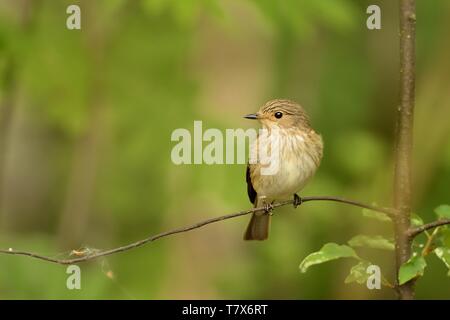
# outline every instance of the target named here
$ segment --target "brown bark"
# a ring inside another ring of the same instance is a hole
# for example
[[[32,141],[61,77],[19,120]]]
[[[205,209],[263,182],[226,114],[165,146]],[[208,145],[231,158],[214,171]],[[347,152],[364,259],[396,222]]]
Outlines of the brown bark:
[[[415,10],[415,0],[400,0],[400,104],[397,110],[396,141],[395,169],[394,180],[394,206],[398,212],[394,220],[396,247],[396,260],[397,280],[398,278],[398,272],[402,264],[406,262],[411,256],[411,239],[408,232],[410,227],[411,205],[411,159],[413,139],[413,123],[415,92],[415,25],[416,21]],[[414,299],[414,283],[411,281],[398,287],[399,299]]]

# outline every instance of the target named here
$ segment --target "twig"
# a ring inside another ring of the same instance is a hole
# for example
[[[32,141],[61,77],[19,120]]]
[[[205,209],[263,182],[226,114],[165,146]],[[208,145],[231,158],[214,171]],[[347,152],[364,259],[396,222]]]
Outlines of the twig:
[[[121,252],[133,249],[142,246],[146,244],[171,235],[187,232],[191,230],[197,229],[209,224],[242,216],[257,212],[263,212],[267,209],[263,207],[259,207],[238,212],[209,219],[187,226],[160,233],[124,246],[119,247],[102,251],[95,251],[77,258],[65,259],[58,259],[49,257],[26,251],[17,251],[12,249],[4,250],[0,250],[0,254],[18,255],[31,257],[37,259],[53,263],[65,265],[80,263]],[[308,197],[301,197],[302,203],[313,201],[330,201],[343,203],[380,212],[382,212],[392,217],[396,214],[394,209],[375,206],[366,204],[359,202],[338,197],[326,196],[312,196]],[[275,208],[291,204],[293,204],[293,200],[287,200],[278,203],[274,203],[272,207]]]
[[[450,219],[441,219],[430,223],[419,226],[415,228],[411,228],[407,233],[411,240],[412,239],[416,237],[416,236],[425,231],[431,229],[444,225],[450,224]]]
[[[435,228],[431,235],[428,236],[427,241],[422,251],[421,255],[424,257],[428,255],[433,249],[433,244],[435,237],[439,230],[439,227]]]

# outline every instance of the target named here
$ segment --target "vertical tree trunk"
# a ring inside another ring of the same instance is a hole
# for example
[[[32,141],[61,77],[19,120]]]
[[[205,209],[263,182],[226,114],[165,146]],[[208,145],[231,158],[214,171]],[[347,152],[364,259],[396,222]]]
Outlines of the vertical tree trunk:
[[[0,103],[0,229],[5,225],[5,216],[3,204],[5,196],[6,182],[5,178],[6,174],[6,158],[10,150],[9,142],[11,135],[11,125],[15,117],[15,109],[19,95],[20,86],[17,73],[18,65],[17,59],[14,55],[14,51],[7,47],[6,54],[6,65],[2,81],[4,85],[3,90],[4,94]],[[24,0],[13,4],[18,14],[19,32],[27,33],[32,31],[34,12],[38,12],[37,11],[41,2],[28,0]]]
[[[8,152],[8,140],[13,111],[13,106],[15,102],[16,91],[15,66],[13,59],[11,57],[7,62],[7,64],[3,82],[5,83],[3,90],[5,93],[3,99],[0,103],[0,221],[2,214],[3,190],[5,187],[4,175],[5,177],[6,156]]]
[[[59,228],[59,243],[61,247],[75,248],[83,244],[90,218],[94,195],[98,168],[101,158],[101,149],[105,143],[105,127],[107,119],[107,107],[105,99],[104,77],[107,29],[105,24],[94,24],[96,11],[100,9],[96,4],[86,1],[83,6],[89,15],[84,15],[85,37],[87,53],[92,63],[91,71],[92,75],[89,91],[88,106],[88,115],[89,119],[84,134],[80,135],[74,146],[74,151],[64,207],[62,213]]]
[[[400,103],[398,107],[396,133],[396,151],[394,185],[394,205],[398,212],[396,219],[394,219],[396,244],[396,258],[397,282],[398,280],[398,271],[401,265],[407,261],[411,255],[411,240],[406,232],[410,226],[411,204],[411,158],[413,138],[413,123],[415,91],[415,24],[416,20],[415,11],[415,0],[400,0]],[[414,283],[411,281],[398,287],[398,291],[400,299],[414,299]]]

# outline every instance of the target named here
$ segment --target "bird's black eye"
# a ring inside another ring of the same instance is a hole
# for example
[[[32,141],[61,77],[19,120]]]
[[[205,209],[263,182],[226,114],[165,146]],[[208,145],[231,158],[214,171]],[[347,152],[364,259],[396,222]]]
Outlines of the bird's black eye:
[[[283,114],[282,112],[277,112],[274,114],[277,119],[278,119],[282,118]]]

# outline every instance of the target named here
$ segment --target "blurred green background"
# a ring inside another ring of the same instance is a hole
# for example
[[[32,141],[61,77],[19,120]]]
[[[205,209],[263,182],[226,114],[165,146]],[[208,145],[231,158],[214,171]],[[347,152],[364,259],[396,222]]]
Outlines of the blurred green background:
[[[255,125],[241,116],[257,110],[267,99],[289,98],[299,102],[309,111],[315,128],[322,134],[326,146],[322,167],[302,195],[334,195],[387,205],[391,204],[395,113],[398,97],[398,1],[356,0],[135,0],[56,1],[46,0],[0,0],[0,247],[34,251],[54,257],[65,257],[74,249],[82,247],[105,249],[125,244],[165,230],[251,207],[246,194],[245,165],[173,165],[170,156],[172,131],[177,128],[192,129],[194,120],[202,120],[204,128],[248,128]],[[238,218],[165,239],[140,248],[81,265],[82,290],[66,290],[66,267],[24,257],[0,255],[0,299],[122,299],[237,298],[336,299],[395,298],[390,289],[371,290],[357,284],[343,284],[353,262],[344,259],[312,268],[304,275],[297,269],[301,259],[327,242],[344,243],[359,233],[391,235],[391,225],[364,217],[358,208],[323,202],[313,202],[296,209],[285,207],[274,217],[269,242],[247,243],[241,239],[249,217]],[[427,221],[434,219],[433,208],[450,200],[450,2],[446,0],[417,0],[417,100],[415,125],[414,208]],[[430,257],[426,274],[417,284],[417,298],[450,298],[450,283],[445,266],[435,257]],[[361,248],[360,255],[379,265],[388,279],[393,280],[393,252]],[[366,28],[366,7],[377,3],[382,9],[382,29],[371,31]],[[71,4],[80,4],[82,30],[66,29],[66,7]]]

